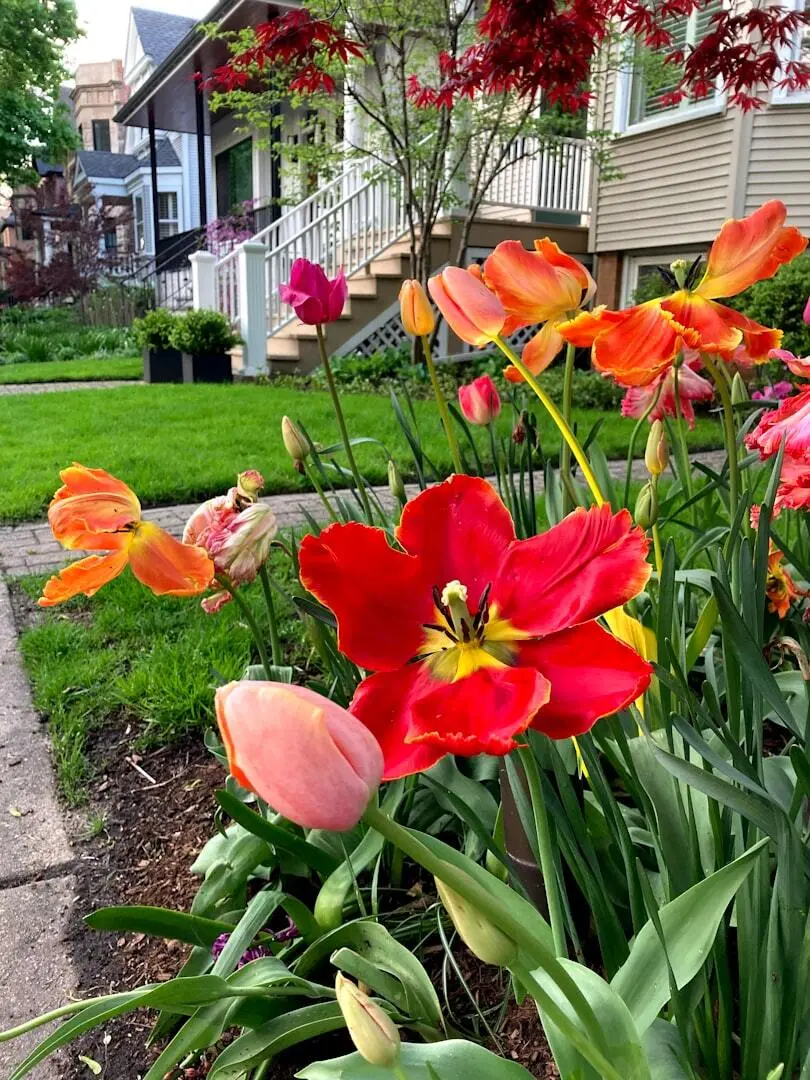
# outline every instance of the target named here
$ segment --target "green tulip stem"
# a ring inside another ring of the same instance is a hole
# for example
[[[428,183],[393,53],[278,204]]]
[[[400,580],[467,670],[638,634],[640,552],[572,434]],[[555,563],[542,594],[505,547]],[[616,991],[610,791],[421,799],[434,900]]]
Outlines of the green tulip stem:
[[[271,666],[267,652],[263,633],[250,607],[240,592],[226,577],[222,576],[216,579],[217,583],[230,594],[239,607],[244,618],[253,636],[265,674],[269,678]]]
[[[372,524],[373,519],[372,511],[364,481],[359,471],[355,458],[345,419],[327,352],[326,341],[322,324],[317,324],[316,329],[320,352],[335,413],[350,469],[354,479],[366,518],[367,523]]]
[[[634,458],[634,453],[637,439],[644,422],[648,420],[652,412],[658,403],[663,387],[663,380],[659,385],[650,403],[635,424],[631,435],[628,448],[623,499],[623,505],[630,510],[630,490],[632,478],[632,469]]]
[[[563,907],[553,854],[549,820],[544,801],[538,765],[531,748],[527,746],[518,749],[517,754],[526,776],[533,813],[542,873],[556,957],[567,957],[568,953],[565,935]]]
[[[409,1080],[408,1076],[403,1067],[398,1061],[392,1067],[393,1074],[396,1080]]]
[[[333,523],[338,523],[339,519],[335,511],[329,501],[322,486],[316,476],[314,471],[307,462],[302,462],[307,477],[319,496],[326,510],[329,517]]]
[[[740,490],[740,473],[733,408],[728,383],[719,370],[713,359],[706,354],[701,354],[701,358],[705,367],[709,372],[716,386],[722,405],[724,434],[729,470],[729,502],[730,520],[734,522],[736,515]]]
[[[461,459],[458,442],[452,423],[452,419],[439,381],[431,347],[429,335],[424,335],[421,339],[427,369],[438,408],[449,446],[455,472],[460,475],[465,472]]]
[[[567,421],[536,379],[508,344],[498,336],[492,341],[504,354],[518,371],[537,396],[560,432],[580,467],[597,505],[602,506],[606,501],[586,455]]]
[[[262,564],[259,570],[268,617],[270,636],[272,660],[275,666],[280,666],[284,663],[278,627],[278,621],[270,582],[266,564]]]
[[[603,1068],[604,1056],[609,1052],[601,1028],[592,1008],[572,977],[554,956],[521,921],[504,908],[497,898],[468,874],[433,853],[413,832],[391,819],[372,800],[364,814],[365,823],[462,897],[529,956],[553,981],[570,1004],[585,1031],[583,1054],[605,1078],[623,1080],[610,1066]],[[561,1010],[543,994],[550,1006],[549,1015],[557,1023],[566,1020]]]
[[[568,426],[571,427],[571,418],[573,399],[573,387],[575,367],[575,347],[569,342],[566,349],[562,403],[562,415]],[[569,487],[565,480],[571,473],[571,447],[565,439],[561,445],[560,464],[560,470],[563,478],[562,507],[563,516],[570,512],[572,505]]]

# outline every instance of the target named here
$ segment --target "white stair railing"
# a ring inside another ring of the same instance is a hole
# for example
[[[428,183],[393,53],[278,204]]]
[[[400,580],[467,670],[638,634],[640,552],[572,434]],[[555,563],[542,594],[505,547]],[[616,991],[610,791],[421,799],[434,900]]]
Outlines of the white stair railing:
[[[288,281],[293,262],[300,257],[320,264],[331,278],[342,268],[348,277],[378,258],[408,230],[402,180],[393,169],[386,172],[362,159],[349,164],[345,171],[254,236],[250,242],[265,245],[265,288],[267,304],[267,330],[269,337],[296,319],[292,310],[280,300],[279,286]],[[585,140],[563,139],[545,143],[535,138],[520,138],[510,146],[507,161],[489,187],[482,205],[581,215],[589,213],[589,178],[590,160]],[[236,325],[240,314],[238,248],[216,263],[216,290],[220,308]]]

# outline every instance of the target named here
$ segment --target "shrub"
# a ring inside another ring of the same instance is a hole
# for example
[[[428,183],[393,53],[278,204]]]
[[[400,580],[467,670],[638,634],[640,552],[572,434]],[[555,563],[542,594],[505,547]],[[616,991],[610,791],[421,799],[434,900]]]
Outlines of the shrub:
[[[164,308],[159,308],[148,312],[141,319],[136,319],[132,326],[132,332],[135,343],[139,349],[160,350],[171,347],[171,340],[179,318]]]
[[[782,266],[772,278],[758,282],[738,297],[731,300],[730,305],[765,326],[780,328],[784,331],[783,347],[802,357],[810,354],[810,327],[803,320],[803,310],[810,294],[810,256],[803,255]]]
[[[233,331],[227,318],[221,313],[210,310],[189,311],[183,316],[177,318],[171,335],[171,344],[182,352],[199,356],[220,354],[228,351],[240,342],[240,338]]]

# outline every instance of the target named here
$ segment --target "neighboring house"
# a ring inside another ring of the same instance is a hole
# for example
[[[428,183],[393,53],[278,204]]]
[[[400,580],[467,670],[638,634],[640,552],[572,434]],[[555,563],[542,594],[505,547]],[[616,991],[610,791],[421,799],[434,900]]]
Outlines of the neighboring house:
[[[52,228],[58,228],[59,222],[69,211],[69,199],[64,166],[35,159],[33,165],[39,178],[38,184],[19,186],[12,191],[7,189],[0,199],[0,287],[4,287],[9,259],[18,256],[28,261],[35,270],[49,262],[52,252],[50,237]]]
[[[253,0],[221,0],[202,22],[188,33],[136,88],[115,120],[142,133],[160,130],[193,136],[200,147],[210,136],[212,161],[201,158],[196,181],[198,200],[221,216],[250,199],[256,204],[254,240],[221,257],[208,253],[193,255],[195,306],[220,308],[233,320],[245,342],[243,368],[250,375],[270,370],[306,370],[319,363],[314,328],[302,326],[279,300],[278,286],[288,278],[293,259],[301,255],[321,263],[331,275],[343,266],[349,280],[349,304],[342,319],[330,326],[330,347],[337,352],[369,352],[404,340],[396,294],[409,270],[406,214],[397,185],[386,175],[367,179],[368,167],[362,160],[347,164],[344,174],[294,205],[295,192],[281,170],[278,154],[251,133],[240,132],[231,114],[210,112],[203,82],[228,59],[227,45],[204,34],[202,25],[213,22],[226,32],[260,24],[292,4],[264,4]],[[481,259],[503,238],[521,238],[529,247],[536,236],[547,234],[587,262],[589,163],[584,141],[568,140],[561,153],[550,154],[535,143],[498,177],[473,228],[464,258]],[[461,234],[458,215],[451,215],[435,229],[432,255],[436,269],[454,255]],[[275,138],[292,141],[301,137],[305,112],[285,109]],[[440,345],[445,354],[463,351],[462,343],[445,333]]]
[[[788,205],[789,222],[810,233],[810,93],[769,92],[765,108],[747,113],[729,107],[720,88],[706,99],[666,107],[662,99],[668,88],[656,85],[629,45],[607,59],[592,117],[596,128],[613,130],[612,163],[621,173],[621,179],[594,183],[589,247],[596,257],[599,302],[614,306],[629,303],[643,278],[679,257],[691,259],[706,251],[724,219],[748,214],[768,199],[780,198]],[[672,20],[671,28],[676,46],[688,48],[707,34],[711,13],[721,5],[716,0],[700,13]],[[790,56],[810,55],[808,30],[790,45]],[[801,8],[805,0],[792,0]]]
[[[93,151],[119,153],[125,150],[124,141],[127,132],[113,121],[114,116],[127,100],[128,92],[121,60],[116,60],[80,65],[75,72],[75,86],[71,92],[71,99],[74,121],[81,147]]]

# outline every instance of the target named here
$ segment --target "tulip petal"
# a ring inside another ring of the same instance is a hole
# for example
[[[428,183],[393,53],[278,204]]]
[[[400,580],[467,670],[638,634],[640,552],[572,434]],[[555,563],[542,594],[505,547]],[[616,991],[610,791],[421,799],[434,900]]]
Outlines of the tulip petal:
[[[547,635],[590,620],[626,602],[643,590],[652,570],[646,559],[649,543],[644,533],[633,525],[632,518],[625,509],[615,515],[608,504],[587,510],[579,508],[546,533],[511,545],[507,551],[494,581],[490,598],[492,614],[506,621],[525,635]]]
[[[412,708],[412,724],[406,741],[436,747],[446,752],[468,756],[482,754],[505,755],[515,748],[514,737],[527,729],[538,711],[549,701],[551,690],[550,682],[538,671],[527,667],[482,668],[459,680],[441,685],[428,694],[415,699]]]
[[[483,266],[486,283],[495,293],[509,315],[518,317],[529,325],[545,321],[578,309],[589,284],[572,266],[576,261],[565,255],[558,264],[546,257],[545,250],[527,251],[518,240],[500,242]],[[552,241],[544,241],[556,250],[551,252],[553,259],[564,255]]]
[[[623,319],[595,337],[592,352],[593,365],[597,370],[610,375],[620,384],[626,386],[643,386],[650,383],[668,368],[685,344],[697,347],[698,337],[693,331],[687,338],[670,312],[663,310],[658,301],[651,301],[625,311]],[[563,326],[557,327],[566,339],[572,341],[572,336]],[[570,326],[575,327],[576,320]]]
[[[129,500],[135,509],[140,510],[140,505],[133,491],[123,482],[105,470],[89,468],[75,462],[59,473],[64,486],[56,492],[54,499],[60,499],[78,495],[92,494],[101,492],[118,495]]]
[[[392,671],[371,675],[359,684],[349,709],[372,733],[381,747],[384,759],[383,779],[388,781],[427,770],[444,756],[447,751],[437,746],[406,741],[413,724],[413,702],[442,684],[432,678],[425,664],[411,664]]]
[[[576,258],[567,254],[553,241],[548,237],[536,240],[534,244],[536,251],[556,267],[574,275],[577,279],[583,293],[580,302],[580,306],[589,302],[593,297],[596,291],[596,283],[588,269]]]
[[[522,362],[534,376],[544,372],[555,358],[565,342],[560,334],[554,321],[549,321],[533,336],[525,347],[521,356]],[[511,382],[520,382],[524,381],[520,371],[511,365],[504,370],[504,377]]]
[[[306,535],[301,544],[299,554],[301,580],[304,587],[333,612],[337,618],[339,648],[354,662],[369,669],[385,671],[399,667],[421,651],[425,635],[423,624],[434,621],[434,607],[431,590],[432,582],[427,580],[418,560],[391,547],[383,530],[356,523],[331,525],[318,536]]]
[[[80,594],[92,596],[102,587],[120,574],[127,564],[128,554],[126,550],[120,550],[105,556],[93,555],[71,564],[47,581],[43,589],[43,595],[38,601],[39,607],[50,607],[64,602]]]
[[[732,352],[742,341],[742,332],[723,316],[730,310],[709,300],[705,299],[697,293],[681,290],[660,302],[661,308],[673,315],[678,324],[698,335],[692,347],[711,354]]]
[[[538,712],[532,726],[553,738],[559,739],[578,735],[588,731],[599,718],[610,715],[627,707],[647,689],[653,669],[637,652],[614,637],[594,622],[589,622],[541,640],[523,643],[520,648],[519,663],[537,668],[551,683],[551,697],[549,703]]]
[[[240,784],[259,795],[279,813],[306,828],[346,831],[357,823],[379,783],[382,770],[382,754],[369,731],[342,708],[304,688],[266,682],[258,683],[240,682],[221,688],[216,695],[217,718],[226,748],[231,772]]]
[[[406,504],[395,536],[406,551],[420,560],[427,583],[441,590],[451,581],[458,580],[468,588],[468,604],[473,612],[486,586],[491,583],[506,551],[515,538],[514,526],[510,515],[494,488],[485,480],[464,475],[457,475],[424,491]]]
[[[766,327],[756,322],[743,314],[725,306],[716,304],[715,307],[722,312],[724,320],[741,331],[747,360],[754,364],[761,364],[767,362],[773,350],[778,350],[781,344],[783,334],[782,330]],[[732,356],[728,359],[736,360],[736,356]]]
[[[142,522],[132,534],[128,549],[130,566],[136,577],[157,595],[188,596],[196,595],[211,587],[215,574],[214,565],[203,549],[183,544],[152,522]]]
[[[780,200],[771,200],[744,219],[729,219],[723,225],[711,248],[706,271],[696,291],[707,299],[735,296],[756,282],[772,276],[779,267],[804,251],[807,241],[795,227],[785,227],[786,207]]]
[[[785,466],[789,459],[806,463],[810,462],[810,387],[793,396],[782,401],[778,408],[769,410],[765,413],[756,429],[745,437],[745,444],[748,449],[758,451],[763,460],[776,454],[783,443],[785,451]]]
[[[429,280],[428,287],[432,298],[452,329],[463,341],[476,346],[481,346],[489,343],[502,332],[506,318],[506,312],[497,297],[473,274],[460,268],[451,266]]]
[[[127,546],[131,530],[140,520],[140,507],[134,508],[130,499],[115,493],[101,493],[95,492],[54,499],[48,511],[48,520],[55,538],[68,550],[117,550]]]
[[[600,305],[592,310],[579,313],[575,318],[558,322],[557,329],[567,341],[578,347],[591,347],[598,336],[605,333],[613,327],[624,322],[628,313],[624,311],[614,311],[609,309],[604,305]]]

